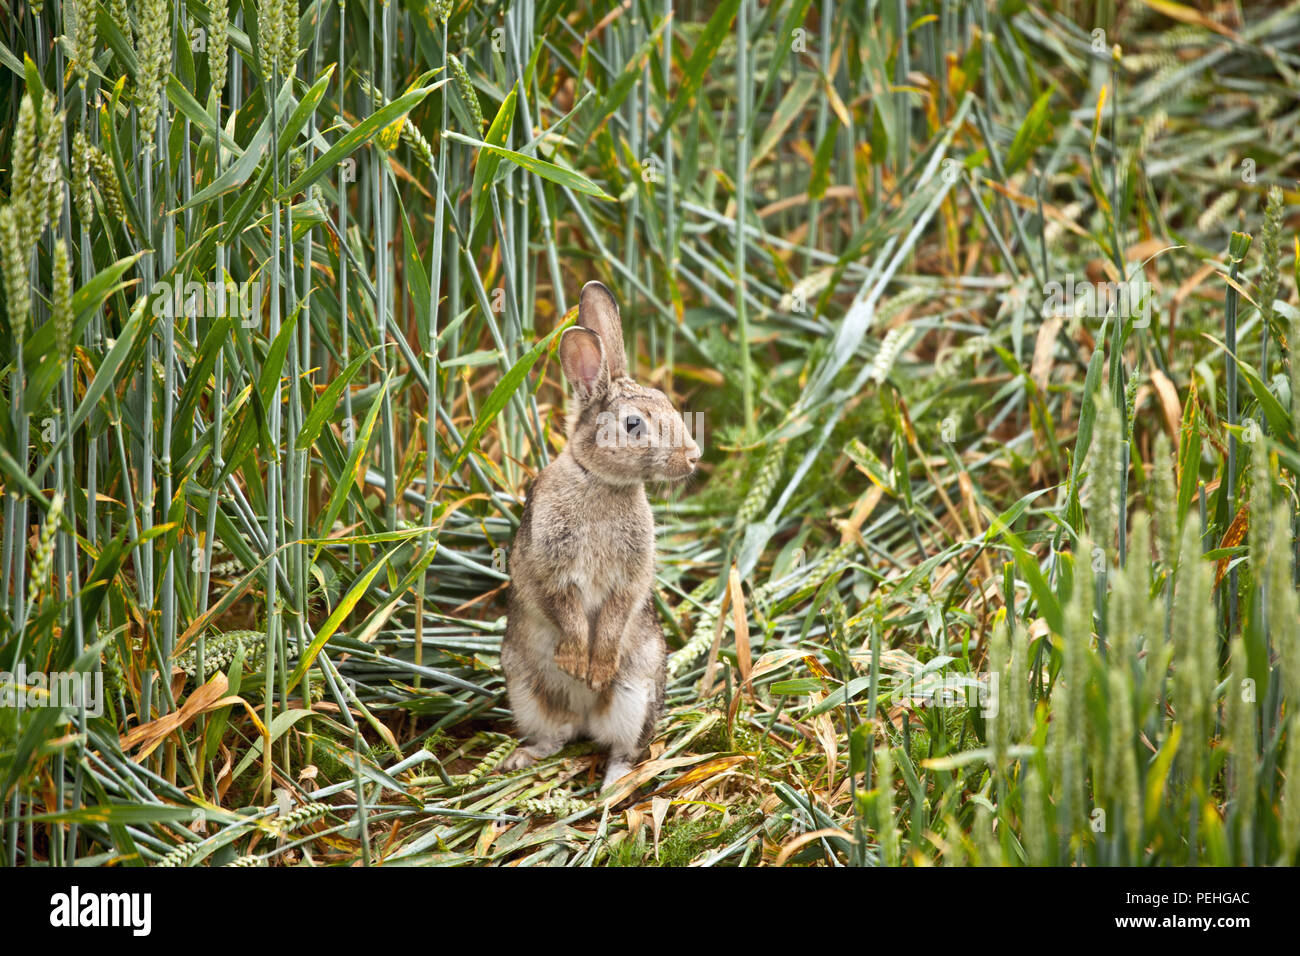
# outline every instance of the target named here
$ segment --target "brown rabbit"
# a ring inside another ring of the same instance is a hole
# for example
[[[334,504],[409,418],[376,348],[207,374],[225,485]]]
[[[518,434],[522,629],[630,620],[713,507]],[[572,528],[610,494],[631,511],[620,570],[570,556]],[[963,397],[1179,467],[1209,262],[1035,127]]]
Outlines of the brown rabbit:
[[[594,280],[583,287],[576,326],[563,333],[559,348],[563,372],[574,390],[567,418],[567,447],[533,481],[511,554],[508,619],[501,657],[510,704],[520,733],[527,741],[502,766],[513,770],[550,755],[576,736],[588,736],[610,751],[603,788],[628,772],[649,744],[662,706],[665,682],[665,641],[653,600],[655,558],[653,518],[643,483],[682,479],[694,473],[701,451],[664,393],[639,386],[627,374],[619,308],[608,288]]]

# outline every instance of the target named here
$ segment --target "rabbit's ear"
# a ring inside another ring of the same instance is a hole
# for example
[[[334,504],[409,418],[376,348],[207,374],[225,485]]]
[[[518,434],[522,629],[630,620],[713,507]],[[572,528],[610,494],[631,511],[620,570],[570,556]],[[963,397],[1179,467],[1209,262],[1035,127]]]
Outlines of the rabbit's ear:
[[[609,387],[610,377],[605,351],[600,337],[588,328],[572,327],[563,332],[560,344],[561,363],[565,376],[574,387],[582,401],[586,402],[605,393]]]
[[[596,333],[602,342],[611,380],[627,375],[627,369],[619,308],[610,290],[598,281],[590,281],[584,285],[580,295],[578,318],[579,325]]]

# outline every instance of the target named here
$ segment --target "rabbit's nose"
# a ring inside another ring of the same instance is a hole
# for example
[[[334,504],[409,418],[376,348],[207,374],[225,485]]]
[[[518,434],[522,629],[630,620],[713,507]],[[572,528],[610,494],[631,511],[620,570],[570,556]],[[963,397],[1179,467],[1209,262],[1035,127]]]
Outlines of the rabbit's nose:
[[[693,468],[697,465],[701,458],[701,451],[699,447],[693,440],[689,440],[689,444],[685,447],[685,458],[687,463]]]

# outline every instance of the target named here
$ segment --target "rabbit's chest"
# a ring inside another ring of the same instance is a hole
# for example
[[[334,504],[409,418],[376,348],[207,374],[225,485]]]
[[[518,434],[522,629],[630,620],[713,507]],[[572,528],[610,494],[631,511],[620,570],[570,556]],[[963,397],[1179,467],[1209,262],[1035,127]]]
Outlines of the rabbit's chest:
[[[562,550],[561,558],[567,558],[577,572],[589,579],[609,577],[614,570],[637,568],[653,559],[653,523],[647,508],[645,515],[631,514],[592,521],[589,516],[575,515],[574,527],[581,529],[579,533],[568,538],[571,547]]]
[[[653,573],[654,534],[653,519],[648,502],[623,499],[619,509],[603,508],[600,502],[585,501],[577,496],[553,511],[543,523],[545,530],[541,536],[539,557],[549,565],[549,570],[565,583],[577,586],[583,594],[589,610],[599,606],[611,592],[627,587],[630,578],[638,583]]]

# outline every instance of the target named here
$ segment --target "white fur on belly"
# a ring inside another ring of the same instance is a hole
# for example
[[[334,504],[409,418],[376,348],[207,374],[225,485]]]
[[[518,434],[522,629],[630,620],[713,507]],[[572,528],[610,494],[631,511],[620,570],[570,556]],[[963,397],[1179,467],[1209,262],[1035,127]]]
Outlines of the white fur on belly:
[[[633,682],[618,684],[614,691],[609,706],[601,713],[590,713],[587,718],[587,731],[597,742],[609,746],[616,754],[620,751],[629,752],[635,747],[645,723],[648,709],[654,693],[654,682],[648,678]]]
[[[552,714],[541,706],[531,693],[523,691],[511,695],[511,705],[517,725],[524,736],[534,743],[562,745],[576,735],[580,728],[567,721],[561,722],[555,720]]]

